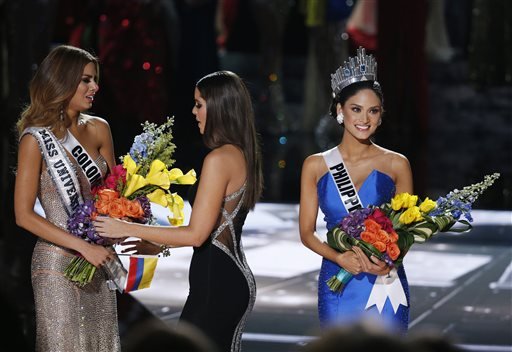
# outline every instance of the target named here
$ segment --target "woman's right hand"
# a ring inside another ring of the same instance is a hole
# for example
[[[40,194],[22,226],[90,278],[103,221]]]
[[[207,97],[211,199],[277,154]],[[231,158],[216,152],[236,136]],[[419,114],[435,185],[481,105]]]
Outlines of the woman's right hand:
[[[155,255],[159,254],[162,250],[160,246],[154,243],[144,240],[129,240],[121,243],[120,245],[125,246],[131,246],[121,249],[121,253],[137,254],[146,255]]]
[[[349,250],[339,254],[336,258],[336,263],[348,272],[354,275],[361,273],[363,268],[360,261],[359,256],[353,250]]]
[[[356,246],[353,246],[352,250],[356,253],[359,258],[362,267],[361,271],[380,276],[389,274],[390,268],[385,262],[378,259],[373,255],[370,260],[363,251],[363,250]]]

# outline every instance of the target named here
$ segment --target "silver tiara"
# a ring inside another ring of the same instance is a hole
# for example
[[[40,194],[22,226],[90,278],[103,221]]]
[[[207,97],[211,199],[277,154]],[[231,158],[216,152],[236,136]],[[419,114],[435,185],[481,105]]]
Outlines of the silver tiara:
[[[333,92],[333,98],[345,87],[356,82],[369,80],[376,81],[377,77],[377,63],[373,55],[365,55],[365,48],[359,47],[357,50],[357,56],[349,58],[343,65],[338,68],[334,74],[331,74],[331,85]]]

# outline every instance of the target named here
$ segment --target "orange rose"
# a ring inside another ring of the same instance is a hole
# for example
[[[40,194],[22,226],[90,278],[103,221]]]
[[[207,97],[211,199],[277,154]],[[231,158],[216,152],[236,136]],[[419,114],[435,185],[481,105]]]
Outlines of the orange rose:
[[[121,218],[125,216],[125,208],[121,199],[117,198],[119,199],[115,199],[109,203],[108,215],[113,218]]]
[[[366,219],[364,222],[365,228],[366,226],[366,231],[377,233],[383,227],[373,220],[369,219]]]
[[[392,243],[396,243],[398,241],[399,237],[399,235],[394,231],[393,231],[389,234],[390,238],[390,242]]]
[[[400,253],[400,250],[397,244],[396,243],[392,243],[388,245],[387,249],[387,253],[392,260],[396,260],[398,257]]]
[[[377,241],[377,236],[375,233],[368,231],[363,231],[360,236],[362,240],[368,243],[373,244]]]
[[[389,235],[386,231],[382,230],[379,230],[377,233],[377,235],[378,241],[383,242],[385,244],[386,244],[390,243],[390,239]]]
[[[108,215],[109,209],[109,201],[98,199],[94,204],[97,212],[102,215]]]
[[[112,201],[112,200],[120,198],[119,197],[119,192],[116,191],[112,189],[108,189],[106,188],[101,190],[97,193],[98,199],[108,202]]]
[[[381,252],[385,252],[386,250],[386,244],[380,241],[376,241],[373,245],[375,248]]]
[[[131,201],[125,198],[122,198],[125,209],[126,216],[134,218],[139,218],[143,216],[144,212],[140,203],[136,200]]]

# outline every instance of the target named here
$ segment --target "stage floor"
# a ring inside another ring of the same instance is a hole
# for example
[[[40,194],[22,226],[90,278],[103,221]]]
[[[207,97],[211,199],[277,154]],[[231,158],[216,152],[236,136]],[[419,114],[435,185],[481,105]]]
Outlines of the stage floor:
[[[465,235],[443,234],[428,243],[414,246],[404,262],[410,286],[411,301],[410,332],[434,331],[447,336],[469,351],[512,351],[512,212],[474,210],[474,229]],[[249,214],[244,228],[243,243],[248,261],[257,280],[257,300],[253,311],[249,318],[243,337],[243,350],[247,352],[264,351],[298,352],[299,347],[314,337],[318,330],[317,301],[316,293],[320,258],[301,244],[298,231],[298,205],[261,203]],[[160,258],[151,287],[130,294],[157,316],[174,325],[179,317],[188,292],[188,268],[192,252],[191,248],[173,249],[170,257]],[[324,233],[323,216],[320,212],[317,227],[319,233]],[[165,217],[155,208],[154,210],[163,224]],[[191,209],[186,208],[187,219]]]

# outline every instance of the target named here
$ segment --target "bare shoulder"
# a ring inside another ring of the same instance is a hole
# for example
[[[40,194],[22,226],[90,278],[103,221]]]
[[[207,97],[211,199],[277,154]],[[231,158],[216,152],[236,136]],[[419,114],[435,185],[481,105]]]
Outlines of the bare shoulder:
[[[92,138],[92,140],[95,140],[98,145],[104,145],[112,138],[111,134],[111,130],[108,122],[103,118],[96,116],[84,114],[81,114],[85,122],[86,131],[88,138]]]
[[[307,156],[303,163],[302,169],[302,173],[303,177],[312,177],[317,180],[324,174],[328,171],[327,166],[321,153],[317,153]]]
[[[36,139],[33,135],[29,133],[25,133],[20,139],[19,144],[19,150],[26,150],[32,152],[40,151],[39,150],[39,144]]]
[[[383,158],[388,162],[392,164],[396,164],[396,166],[402,166],[409,165],[409,162],[406,156],[404,155],[389,149],[384,148],[380,146],[374,144],[374,145],[377,149],[378,152],[381,156]]]
[[[217,162],[221,162],[229,160],[229,159],[237,156],[242,155],[240,150],[234,146],[232,145],[223,145],[221,146],[211,150],[207,155],[205,159],[206,160],[214,161]]]
[[[102,117],[85,114],[82,113],[81,116],[86,124],[87,127],[91,127],[99,130],[99,131],[103,130],[110,131],[110,127],[107,121],[103,118]]]
[[[224,169],[232,167],[242,167],[243,163],[245,166],[245,160],[242,151],[234,145],[226,144],[212,150],[208,153],[204,160],[204,165],[215,165],[216,167]]]
[[[29,133],[27,133],[21,137],[18,147],[18,166],[23,163],[27,165],[39,165],[42,159],[42,155],[39,143],[34,136]],[[47,147],[50,148],[48,151],[51,153],[51,147],[54,144],[51,144]]]
[[[321,153],[318,153],[307,156],[304,160],[303,165],[303,168],[311,169],[312,168],[314,169],[322,166],[322,164],[326,165],[325,164],[323,157]]]

